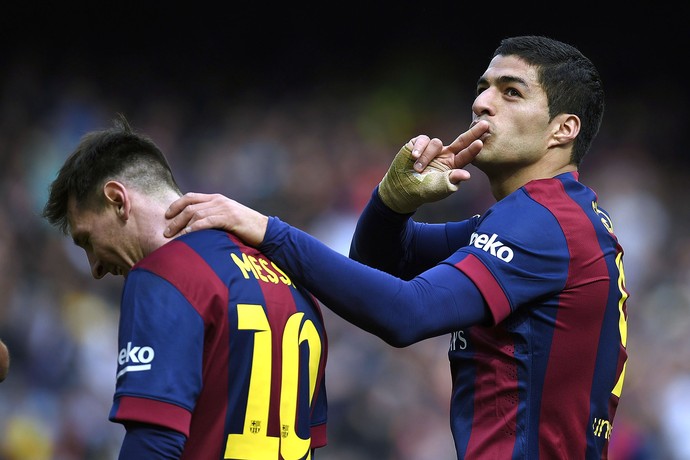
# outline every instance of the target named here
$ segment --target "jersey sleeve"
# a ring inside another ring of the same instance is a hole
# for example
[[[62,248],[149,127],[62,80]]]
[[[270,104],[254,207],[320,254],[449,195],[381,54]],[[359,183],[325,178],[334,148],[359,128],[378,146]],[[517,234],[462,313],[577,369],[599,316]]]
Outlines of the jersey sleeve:
[[[159,425],[189,435],[189,426],[195,402],[201,390],[204,329],[203,321],[185,298],[167,281],[144,269],[135,269],[128,275],[122,296],[118,343],[116,390],[109,420],[121,423],[138,422]]]
[[[567,279],[569,256],[564,234],[557,221],[549,210],[525,196],[522,191],[518,191],[495,205],[480,219],[468,245],[461,248],[443,262],[454,266],[470,278],[481,292],[491,311],[494,324],[503,320],[519,305],[528,305],[540,298],[555,294],[564,288]]]
[[[183,449],[186,437],[177,431],[164,428],[156,425],[136,424],[128,424],[118,458],[118,460],[160,460],[179,459]]]
[[[460,222],[450,222],[441,224],[417,222],[413,220],[413,214],[399,214],[388,208],[378,196],[378,188],[376,188],[358,220],[352,239],[349,256],[353,259],[396,276],[409,280],[429,269],[443,260],[468,242],[479,216]]]
[[[449,333],[484,320],[485,305],[474,284],[462,273],[446,265],[437,265],[411,280],[404,280],[353,260],[329,248],[310,235],[281,221],[276,217],[270,217],[266,234],[260,249],[287,271],[292,277],[298,280],[329,308],[348,321],[377,336],[394,346],[405,346],[427,338]]]

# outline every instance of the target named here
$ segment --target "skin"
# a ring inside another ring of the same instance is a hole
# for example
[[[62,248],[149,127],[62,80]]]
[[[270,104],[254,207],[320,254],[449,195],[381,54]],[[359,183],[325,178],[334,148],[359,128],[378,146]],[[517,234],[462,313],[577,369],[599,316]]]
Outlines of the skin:
[[[472,121],[469,129],[445,147],[439,139],[421,135],[411,139],[412,155],[416,158],[415,169],[421,173],[434,158],[452,169],[450,179],[455,183],[470,179],[469,172],[462,168],[471,163],[487,175],[494,196],[498,201],[532,180],[552,177],[565,172],[578,170],[570,161],[573,142],[580,129],[580,119],[572,114],[560,114],[550,121],[546,94],[538,81],[537,68],[514,56],[498,56],[492,59],[483,75],[478,80],[476,97],[472,105]],[[188,193],[171,204],[164,217],[171,220],[163,235],[167,237],[207,228],[221,228],[234,233],[250,245],[260,245],[265,235],[268,217],[220,194]]]
[[[221,194],[207,194],[190,192],[173,202],[165,214],[165,218],[170,220],[164,234],[168,238],[207,228],[221,228],[237,235],[250,245],[257,246],[263,241],[268,223],[268,217]],[[470,173],[462,168],[468,165],[482,149],[482,142],[480,138],[486,131],[489,123],[481,122],[475,124],[446,147],[439,139],[431,139],[424,135],[413,138],[408,144],[413,151],[428,153],[433,151],[436,157],[452,168],[450,179],[455,184],[470,178]]]
[[[10,357],[9,352],[5,344],[0,340],[0,382],[4,381],[8,375],[10,364]]]
[[[141,192],[118,181],[109,181],[104,185],[102,192],[105,203],[105,209],[95,210],[78,208],[72,198],[68,204],[68,216],[71,235],[76,245],[85,250],[93,277],[99,279],[108,274],[126,276],[134,264],[156,249],[171,240],[162,235],[167,224],[164,218],[164,214],[170,203],[180,196],[172,191],[156,197]]]
[[[487,175],[494,196],[498,201],[532,180],[554,177],[559,174],[578,169],[570,160],[573,143],[580,129],[580,119],[574,114],[561,114],[549,121],[547,94],[538,82],[537,68],[514,56],[499,56],[493,58],[485,72],[478,80],[476,97],[472,106],[473,117],[472,125],[486,121],[489,127],[481,138],[484,146],[471,163]],[[413,148],[413,156],[418,158],[414,168],[421,172],[436,156],[452,168],[458,167],[448,160],[448,156],[439,156],[437,148],[426,149],[423,142]]]

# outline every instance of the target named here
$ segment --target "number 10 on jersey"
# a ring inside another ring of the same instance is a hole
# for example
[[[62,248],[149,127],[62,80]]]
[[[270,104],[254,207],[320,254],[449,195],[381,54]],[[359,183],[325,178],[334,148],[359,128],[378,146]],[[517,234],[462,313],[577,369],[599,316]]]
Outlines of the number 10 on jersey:
[[[253,352],[251,373],[243,434],[228,434],[224,458],[229,459],[279,459],[279,454],[286,460],[310,459],[311,438],[301,439],[295,431],[298,391],[299,349],[304,342],[309,348],[309,401],[313,401],[322,347],[318,331],[311,320],[302,321],[304,313],[300,312],[294,314],[287,320],[283,334],[282,349],[283,359],[280,401],[280,419],[281,433],[280,437],[268,436],[267,432],[270,398],[272,359],[271,349],[272,339],[272,332],[264,310],[261,305],[239,304],[237,308],[239,330],[255,330],[255,346]]]

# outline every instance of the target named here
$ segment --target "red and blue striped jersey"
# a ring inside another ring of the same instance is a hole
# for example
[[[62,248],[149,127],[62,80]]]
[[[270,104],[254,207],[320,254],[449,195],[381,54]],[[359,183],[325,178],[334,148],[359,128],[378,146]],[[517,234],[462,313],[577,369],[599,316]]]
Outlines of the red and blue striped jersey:
[[[566,173],[553,178],[533,181],[496,203],[485,214],[462,221],[439,224],[422,223],[386,208],[375,191],[356,225],[349,259],[305,233],[270,216],[261,250],[287,270],[329,308],[347,320],[399,348],[441,334],[450,334],[449,356],[452,378],[451,423],[458,459],[607,459],[608,444],[625,374],[627,334],[626,290],[622,259],[623,255],[608,214],[600,208],[595,193],[578,181],[578,173]]]
[[[286,460],[311,458],[311,450],[326,445],[327,406],[324,375],[327,356],[327,338],[319,305],[313,296],[295,284],[287,274],[256,249],[246,246],[228,233],[217,230],[204,230],[179,237],[153,252],[136,264],[127,276],[122,293],[116,390],[109,420],[120,423],[138,422],[157,425],[176,430],[187,436],[182,458],[190,460],[207,459],[260,458]]]
[[[465,273],[480,290],[491,313],[490,324],[469,327],[452,334],[449,354],[453,383],[451,423],[459,458],[501,458],[524,459],[606,458],[607,447],[625,375],[627,331],[626,291],[622,261],[623,251],[614,234],[611,219],[598,205],[595,192],[578,182],[578,173],[566,173],[553,178],[533,181],[498,202],[483,215],[467,222],[472,224],[470,241],[445,261]]]

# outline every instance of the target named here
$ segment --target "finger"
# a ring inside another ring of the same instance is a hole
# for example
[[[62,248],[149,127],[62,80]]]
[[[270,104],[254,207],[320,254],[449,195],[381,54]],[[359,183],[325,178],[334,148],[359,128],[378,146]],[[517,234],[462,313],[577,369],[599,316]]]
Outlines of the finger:
[[[453,156],[453,169],[463,168],[471,163],[483,147],[483,141],[477,139],[472,142],[465,148]],[[449,147],[444,147],[444,151],[450,151]]]
[[[184,195],[173,202],[166,211],[165,216],[167,218],[172,218],[180,213],[184,209],[188,206],[192,204],[198,203],[210,199],[211,195],[201,193],[189,192]]]
[[[194,210],[194,205],[185,205],[181,210],[177,211],[173,209],[176,213],[172,218],[168,220],[166,228],[164,232],[165,237],[171,238],[191,231],[190,226],[194,218],[199,218],[198,212]],[[177,201],[175,203],[177,206]]]
[[[481,137],[489,128],[489,122],[482,120],[463,133],[450,144],[446,148],[456,154],[469,146],[473,142]]]
[[[210,228],[215,228],[220,215],[222,215],[222,211],[220,207],[212,200],[186,205],[176,216],[169,220],[166,230],[164,232],[164,236],[168,237],[179,236],[194,231]]]
[[[191,231],[189,227],[197,220],[201,219],[204,212],[201,210],[212,206],[212,202],[218,198],[218,194],[210,194],[189,192],[184,195],[173,202],[166,211],[164,217],[169,220],[168,225],[164,232],[164,236],[169,238],[183,234]]]
[[[448,178],[450,182],[457,185],[461,182],[469,180],[471,177],[470,173],[466,170],[462,169],[453,169],[449,174]]]
[[[422,172],[431,161],[435,158],[442,152],[443,148],[443,144],[441,140],[437,138],[434,138],[429,140],[423,148],[421,148],[421,142],[418,150],[418,154],[417,159],[414,165],[414,169],[418,172]],[[414,151],[413,154],[414,157]]]
[[[416,159],[419,157],[421,151],[425,150],[430,141],[429,137],[425,135],[419,135],[411,140],[412,146],[411,145],[412,157]]]

